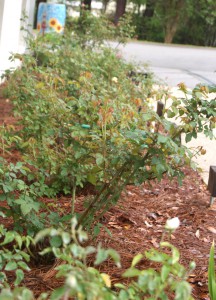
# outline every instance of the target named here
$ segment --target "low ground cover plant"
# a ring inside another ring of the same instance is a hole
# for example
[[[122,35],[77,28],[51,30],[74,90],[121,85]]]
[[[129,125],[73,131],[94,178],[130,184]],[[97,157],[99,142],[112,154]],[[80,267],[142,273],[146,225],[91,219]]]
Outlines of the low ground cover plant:
[[[74,217],[71,222],[70,228],[66,231],[62,228],[48,228],[41,231],[37,234],[33,242],[36,243],[48,237],[50,245],[39,254],[44,255],[51,252],[57,260],[56,277],[64,278],[64,284],[51,292],[44,292],[36,299],[51,299],[55,300],[62,299],[87,299],[91,300],[96,299],[107,299],[120,300],[129,299],[133,300],[146,299],[169,299],[168,297],[172,292],[176,300],[192,300],[190,284],[186,280],[189,273],[194,268],[194,264],[191,264],[190,269],[186,270],[179,262],[180,257],[179,252],[175,247],[168,242],[162,241],[160,250],[153,249],[142,254],[138,254],[134,257],[130,268],[123,273],[123,277],[135,279],[127,286],[121,283],[112,285],[111,279],[108,274],[99,272],[96,267],[102,263],[110,257],[119,268],[121,267],[120,258],[119,254],[113,249],[103,249],[99,244],[97,248],[90,246],[85,247],[83,243],[88,239],[87,234],[81,227],[77,227],[78,223]],[[0,299],[35,299],[33,293],[29,289],[24,286],[11,289],[7,283],[3,281],[1,286]],[[22,261],[20,261],[23,257],[28,260],[29,256],[23,251],[19,251],[15,248],[17,253],[12,256],[13,260],[8,262],[1,275],[2,278],[6,278],[5,272],[20,267],[28,271],[28,266]],[[144,258],[160,264],[161,268],[157,271],[153,269],[143,270],[137,267],[138,263]],[[5,237],[4,244],[15,239],[20,244],[22,240],[19,234],[16,238],[14,232],[6,232]],[[23,272],[18,268],[15,284],[16,287],[23,278]],[[87,263],[88,256],[94,254],[94,266],[89,266]],[[169,255],[163,250],[170,249]],[[6,252],[0,255],[6,258]]]
[[[66,277],[66,285],[56,292],[53,299],[67,299],[71,295],[81,299],[123,299],[141,299],[145,293],[152,299],[167,299],[164,291],[169,283],[172,291],[176,291],[176,299],[189,299],[190,292],[186,283],[178,284],[168,281],[168,272],[179,272],[181,279],[185,279],[185,272],[178,264],[179,257],[178,251],[168,244],[164,244],[175,256],[174,262],[166,255],[153,251],[146,256],[163,264],[162,275],[153,270],[139,271],[133,268],[141,256],[136,257],[127,276],[138,276],[139,281],[128,289],[122,286],[118,286],[121,290],[119,294],[113,292],[101,275],[93,268],[87,268],[85,262],[86,255],[96,250],[90,247],[84,250],[79,244],[74,233],[82,236],[82,232],[76,232],[81,225],[90,232],[107,210],[117,203],[124,188],[129,184],[138,184],[155,179],[160,180],[166,173],[171,179],[177,177],[180,183],[183,175],[181,168],[186,164],[193,166],[192,158],[204,149],[197,149],[193,152],[178,142],[180,134],[185,133],[186,141],[196,138],[198,132],[203,132],[211,138],[216,115],[215,110],[215,100],[207,101],[208,87],[199,86],[190,93],[183,83],[178,86],[183,93],[183,97],[178,99],[162,89],[155,90],[152,75],[146,76],[138,72],[136,68],[120,58],[118,52],[105,46],[101,37],[102,26],[98,34],[98,26],[92,26],[90,32],[84,29],[81,36],[78,31],[66,31],[64,35],[47,35],[29,39],[29,52],[23,55],[15,54],[10,58],[22,60],[22,66],[13,72],[5,72],[8,80],[5,92],[13,104],[13,112],[17,122],[14,127],[2,125],[1,130],[2,134],[0,142],[1,157],[0,166],[0,200],[7,203],[0,210],[13,219],[14,231],[32,236],[43,230],[40,236],[53,236],[50,250],[56,258],[68,262],[60,267],[59,272]],[[84,210],[81,214],[76,211],[76,192],[89,186],[94,187],[94,192],[85,199]],[[67,216],[58,205],[58,193],[70,194],[71,202],[71,211]],[[152,107],[152,99],[165,101],[171,97],[172,105],[164,109],[163,116],[159,117]],[[24,289],[17,289],[12,292],[6,288],[1,294],[15,297],[16,293],[31,299],[31,292]],[[118,256],[114,251],[98,249],[100,263],[110,254],[118,264]],[[20,159],[14,163],[8,162],[8,155],[13,150],[19,151]],[[92,291],[98,291],[98,295],[86,296],[86,288],[88,284],[96,286]],[[52,200],[53,209],[43,201],[44,195]],[[72,233],[67,231],[71,227],[70,219],[76,215],[77,220],[72,227]],[[125,30],[118,28],[121,40]],[[176,117],[180,121],[177,127],[173,122]],[[92,22],[91,18],[87,17],[82,22]],[[74,277],[74,269],[81,279]],[[159,281],[162,289],[156,289]],[[93,281],[88,281],[93,273]],[[187,294],[182,298],[182,290]],[[54,229],[46,229],[52,225]],[[47,299],[45,294],[41,299]],[[149,286],[150,278],[153,283]],[[127,22],[122,22],[125,27]]]

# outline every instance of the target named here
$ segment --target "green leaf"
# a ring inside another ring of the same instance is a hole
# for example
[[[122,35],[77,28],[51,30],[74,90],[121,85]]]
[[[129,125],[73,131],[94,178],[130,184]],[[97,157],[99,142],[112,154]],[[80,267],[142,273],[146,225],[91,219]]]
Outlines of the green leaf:
[[[40,203],[35,201],[30,197],[25,195],[21,195],[19,199],[16,200],[16,203],[19,204],[20,204],[21,210],[24,216],[25,216],[30,212],[33,210],[36,210],[34,211],[38,212],[40,207]]]
[[[82,230],[79,230],[79,232],[78,236],[79,234],[78,238],[80,242],[80,243],[84,243],[83,242],[88,240],[88,236],[86,232]]]
[[[97,237],[99,235],[101,227],[100,224],[96,224],[94,227],[93,231],[94,237]]]
[[[24,274],[22,270],[18,269],[17,271],[16,269],[16,280],[14,281],[14,285],[17,286],[19,285],[24,278]]]
[[[26,288],[23,288],[22,292],[21,297],[22,300],[34,300],[35,299],[32,292]]]
[[[180,256],[179,252],[177,248],[173,247],[172,250],[172,263],[173,265],[177,263],[178,261],[179,263]]]
[[[26,263],[22,261],[20,261],[17,263],[19,267],[20,267],[24,270],[26,271],[30,271],[30,269]]]
[[[131,267],[133,267],[138,263],[140,262],[143,257],[143,255],[142,254],[138,254],[133,258],[132,262]]]
[[[79,257],[81,251],[80,246],[74,243],[74,245],[73,243],[70,247],[70,250],[74,256],[75,257]]]
[[[51,253],[52,252],[52,248],[50,247],[48,248],[46,248],[40,252],[38,253],[42,256],[48,254],[46,253]]]
[[[117,267],[121,267],[120,259],[120,255],[119,254],[116,250],[112,249],[108,249],[107,252],[109,256],[111,256],[115,263],[116,263]]]
[[[189,283],[185,281],[181,282],[179,282],[176,287],[175,296],[174,300],[184,300],[182,299],[188,300],[190,299],[191,291],[192,289]],[[213,298],[212,300],[214,300]]]
[[[61,246],[62,244],[62,238],[59,236],[54,236],[50,238],[50,244],[52,247],[56,247],[57,248]]]
[[[17,263],[15,261],[11,261],[7,263],[5,267],[6,272],[7,271],[11,271],[16,269],[17,267]]]
[[[180,258],[180,254],[177,248],[168,242],[161,242],[160,246],[161,245],[163,247],[167,247],[171,249],[172,251],[172,263],[173,265],[177,263],[178,262]]]
[[[96,249],[92,246],[87,246],[85,250],[86,255],[93,254],[91,253],[95,253]]]
[[[6,218],[6,216],[1,210],[0,212],[0,217],[5,218]]]
[[[21,249],[23,241],[21,236],[17,234],[15,237],[15,239],[19,247],[19,249]]]
[[[122,276],[125,277],[135,277],[140,275],[141,273],[141,271],[135,268],[130,268],[128,269],[124,272]]]
[[[20,260],[24,259],[23,258],[21,254],[17,253],[16,253],[14,254],[13,255],[13,259],[17,261]]]
[[[4,240],[1,244],[2,245],[4,245],[10,243],[14,240],[15,236],[15,233],[11,231],[10,231],[6,233]]]
[[[129,295],[127,291],[123,290],[121,290],[119,294],[119,300],[122,300],[129,299]]]
[[[97,265],[103,262],[108,258],[108,254],[107,250],[100,248],[99,248],[96,256],[96,260],[95,260],[94,264]]]
[[[192,138],[192,134],[191,133],[187,133],[185,137],[185,141],[186,143],[190,142]]]
[[[145,252],[146,258],[147,258],[152,261],[158,262],[162,263],[160,262],[164,262],[165,258],[163,253],[158,252],[155,250],[149,250],[151,251],[147,251]]]
[[[63,243],[67,245],[68,244],[69,244],[71,240],[70,235],[69,233],[65,232],[63,232],[61,236],[62,238]]]
[[[167,279],[170,272],[170,267],[165,265],[163,265],[161,269],[161,278],[162,282],[165,282]]]
[[[4,272],[0,272],[0,281],[1,283],[5,281],[6,279],[7,281],[7,278]]]
[[[25,190],[27,186],[26,185],[24,181],[20,180],[18,180],[17,187],[20,191],[21,191]]]
[[[167,111],[167,116],[168,118],[172,118],[175,117],[176,114],[174,114],[176,113],[170,110]]]
[[[87,177],[87,181],[93,185],[96,185],[97,181],[97,176],[94,174],[88,174]]]
[[[104,158],[102,154],[98,153],[96,155],[96,163],[99,167],[100,166],[104,163]]]
[[[152,113],[150,112],[146,112],[146,113],[142,115],[143,122],[144,121],[148,121],[152,119]]]
[[[158,137],[158,143],[166,143],[169,139],[169,137],[165,136],[159,134]]]
[[[27,261],[31,260],[30,259],[29,253],[28,255],[26,252],[22,251],[19,250],[19,254],[21,254],[23,258]]]
[[[9,260],[8,261],[12,259],[13,253],[9,251],[5,252],[4,253],[3,251],[2,256],[5,260]]]
[[[125,289],[125,286],[124,285],[120,283],[116,283],[115,285],[114,283],[114,286],[120,289]]]
[[[35,244],[39,242],[39,241],[43,239],[49,235],[50,235],[51,230],[50,228],[46,228],[46,229],[39,231],[36,236],[34,240]]]
[[[11,192],[15,189],[14,188],[13,186],[8,186],[10,185],[3,184],[2,187],[3,187],[3,191],[6,193]]]
[[[64,286],[59,288],[58,288],[52,292],[50,299],[51,300],[58,300],[62,299],[62,298],[65,294],[68,288]]]
[[[21,210],[23,215],[25,216],[30,213],[30,212],[32,209],[32,205],[26,204],[24,202],[21,206]]]
[[[73,268],[71,264],[62,264],[64,265],[60,265],[54,269],[58,271],[56,275],[56,278],[63,277],[64,277],[70,273],[73,269]],[[67,258],[66,259],[67,261]]]
[[[0,201],[2,201],[6,200],[6,196],[3,192],[3,194],[0,194]],[[1,216],[2,216],[2,215],[1,214]]]

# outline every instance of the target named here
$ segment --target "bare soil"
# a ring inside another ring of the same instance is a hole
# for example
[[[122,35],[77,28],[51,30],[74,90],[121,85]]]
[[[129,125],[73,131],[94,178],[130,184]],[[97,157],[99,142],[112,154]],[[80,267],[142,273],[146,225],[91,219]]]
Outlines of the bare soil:
[[[179,186],[176,180],[169,181],[166,177],[160,182],[155,181],[150,184],[143,184],[138,187],[132,186],[128,186],[125,192],[123,192],[119,204],[108,212],[106,214],[100,222],[112,232],[111,237],[103,228],[94,242],[95,244],[101,242],[103,247],[109,247],[113,248],[119,252],[121,256],[122,268],[118,270],[111,261],[107,261],[102,270],[110,275],[113,283],[122,282],[121,274],[130,266],[133,256],[152,247],[158,248],[162,235],[164,226],[167,219],[177,216],[181,222],[181,226],[171,237],[171,242],[180,250],[181,256],[181,262],[186,268],[192,260],[196,262],[196,268],[188,278],[193,290],[193,297],[196,299],[209,300],[207,284],[207,272],[209,253],[212,241],[216,238],[216,203],[209,208],[210,195],[205,184],[197,172],[188,168],[184,168],[185,177],[183,181],[183,185]],[[31,270],[26,276],[24,284],[33,290],[36,296],[45,291],[52,290],[62,283],[60,279],[55,279],[54,262],[48,265],[42,261],[37,266],[33,266]],[[11,114],[11,104],[9,99],[5,99],[0,92],[0,123],[9,124],[13,124],[14,120]],[[68,211],[70,204],[69,198],[63,196],[59,199],[62,208]],[[140,268],[147,268],[152,265],[146,260],[142,260]],[[83,200],[84,196],[80,195],[77,202],[77,208],[79,211]],[[1,221],[7,225],[8,220],[1,220]]]

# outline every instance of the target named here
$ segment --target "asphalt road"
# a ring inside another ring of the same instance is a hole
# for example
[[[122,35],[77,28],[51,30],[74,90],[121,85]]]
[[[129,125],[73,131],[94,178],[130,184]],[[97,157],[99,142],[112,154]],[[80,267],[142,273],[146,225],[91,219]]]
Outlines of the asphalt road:
[[[169,45],[156,43],[142,42],[129,42],[124,46],[120,46],[119,49],[125,59],[132,62],[136,63],[140,66],[146,64],[150,67],[150,70],[154,72],[156,76],[166,83],[170,86],[175,86],[180,82],[184,82],[189,88],[193,88],[197,83],[212,84],[216,84],[216,48],[201,47],[178,45]],[[112,43],[112,47],[117,44]]]

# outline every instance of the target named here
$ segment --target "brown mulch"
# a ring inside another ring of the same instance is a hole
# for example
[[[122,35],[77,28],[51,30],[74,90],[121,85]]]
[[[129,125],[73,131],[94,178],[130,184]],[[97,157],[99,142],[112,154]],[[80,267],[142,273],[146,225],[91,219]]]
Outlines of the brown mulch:
[[[138,253],[142,253],[146,250],[152,247],[158,248],[162,235],[164,226],[167,219],[177,216],[181,222],[181,226],[171,237],[171,242],[180,250],[181,256],[181,262],[186,268],[192,260],[196,262],[196,268],[189,277],[189,281],[193,289],[193,297],[196,299],[209,299],[208,295],[207,280],[207,272],[209,253],[212,241],[216,236],[216,203],[211,207],[209,207],[210,196],[199,174],[191,169],[185,167],[184,171],[185,175],[182,186],[179,186],[176,180],[169,181],[166,177],[160,182],[152,182],[151,185],[145,184],[138,187],[132,186],[128,186],[126,190],[122,195],[121,199],[118,205],[107,212],[100,222],[112,232],[111,237],[103,228],[94,243],[101,242],[103,247],[109,248],[113,248],[121,254],[122,269],[117,269],[110,260],[100,270],[107,273],[111,276],[112,284],[122,281],[121,275],[130,265],[133,257]],[[36,297],[42,292],[49,289],[55,289],[61,283],[59,279],[55,279],[54,264],[48,265],[41,263],[30,271],[25,278],[24,284],[35,292]],[[13,119],[10,115],[11,107],[10,101],[6,100],[0,93],[0,123],[10,124],[13,123]],[[61,207],[69,207],[69,199],[65,197],[60,197]],[[142,269],[147,268],[151,265],[149,261],[143,260],[140,266]],[[77,204],[79,210],[79,205],[83,200],[83,196],[79,196]]]

